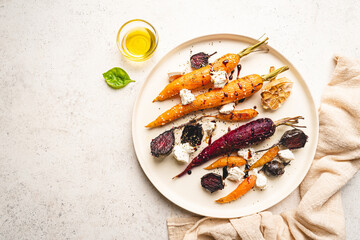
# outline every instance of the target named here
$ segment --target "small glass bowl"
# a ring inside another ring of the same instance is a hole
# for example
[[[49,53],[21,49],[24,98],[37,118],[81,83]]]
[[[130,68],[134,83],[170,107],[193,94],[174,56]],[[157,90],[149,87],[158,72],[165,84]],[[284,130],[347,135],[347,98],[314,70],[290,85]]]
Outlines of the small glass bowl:
[[[147,60],[148,59],[153,55],[158,45],[159,39],[158,34],[156,30],[151,24],[144,20],[139,19],[135,19],[129,21],[122,25],[118,32],[116,42],[117,40],[117,45],[119,50],[122,54],[124,56],[130,60],[134,61],[138,61],[138,62]],[[149,36],[153,35],[150,42],[150,46],[148,50],[143,54],[136,54],[130,51],[128,47],[126,45],[126,37],[127,39],[129,32],[130,34],[133,29],[145,29],[150,32]]]

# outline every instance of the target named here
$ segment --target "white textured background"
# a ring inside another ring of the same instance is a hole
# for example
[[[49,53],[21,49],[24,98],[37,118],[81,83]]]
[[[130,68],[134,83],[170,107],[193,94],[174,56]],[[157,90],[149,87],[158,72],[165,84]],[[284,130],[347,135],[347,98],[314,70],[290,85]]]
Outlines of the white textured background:
[[[213,33],[234,33],[257,38],[266,33],[270,38],[270,44],[293,62],[310,86],[315,99],[319,105],[322,90],[329,79],[334,66],[333,57],[335,53],[360,58],[360,2],[356,0],[284,1],[249,1],[229,0],[225,1],[205,0],[192,1],[114,0],[99,1],[91,0],[63,1],[29,0],[0,0],[0,239],[167,239],[166,217],[192,215],[165,199],[148,181],[137,162],[132,144],[131,131],[131,112],[137,93],[146,76],[157,61],[170,49],[186,40],[202,35]],[[115,41],[118,28],[126,21],[134,18],[144,18],[156,27],[160,36],[158,50],[150,60],[139,64],[130,63],[120,56]],[[360,177],[358,173],[342,191],[347,228],[348,239],[358,239],[360,219],[359,201]],[[115,66],[119,66],[125,69],[136,82],[121,90],[112,90],[103,82],[102,73]],[[297,197],[295,193],[282,203],[290,208]]]

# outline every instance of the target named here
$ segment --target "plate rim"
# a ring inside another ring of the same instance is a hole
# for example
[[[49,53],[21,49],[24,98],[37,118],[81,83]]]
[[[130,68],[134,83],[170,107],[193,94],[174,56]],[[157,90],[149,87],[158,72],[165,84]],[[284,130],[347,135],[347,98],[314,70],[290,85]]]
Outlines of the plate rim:
[[[287,59],[281,52],[267,44],[268,47],[286,61],[290,63],[294,72],[303,82],[307,92],[309,93],[311,105],[315,113],[315,117],[316,123],[314,127],[316,132],[314,141],[315,147],[311,155],[313,156],[301,177],[296,182],[287,195],[286,194],[270,204],[264,204],[260,211],[251,211],[244,214],[224,215],[219,215],[207,214],[203,211],[192,208],[180,203],[173,194],[166,191],[160,186],[156,185],[148,172],[146,172],[142,163],[139,159],[138,152],[138,147],[135,143],[135,119],[137,111],[136,110],[140,100],[141,95],[149,78],[157,68],[160,63],[164,61],[164,59],[174,51],[190,43],[198,42],[208,38],[213,40],[217,40],[222,38],[227,40],[230,39],[244,39],[252,44],[259,40],[240,34],[226,33],[216,33],[214,34],[208,34],[192,38],[181,43],[172,48],[163,55],[155,64],[147,75],[140,88],[133,107],[131,128],[132,136],[132,141],[138,163],[145,175],[151,183],[165,198],[179,207],[187,211],[203,216],[218,218],[234,218],[254,214],[265,210],[279,203],[290,195],[302,182],[309,171],[315,156],[318,142],[319,132],[319,118],[315,103],[314,98],[307,83],[292,62]]]

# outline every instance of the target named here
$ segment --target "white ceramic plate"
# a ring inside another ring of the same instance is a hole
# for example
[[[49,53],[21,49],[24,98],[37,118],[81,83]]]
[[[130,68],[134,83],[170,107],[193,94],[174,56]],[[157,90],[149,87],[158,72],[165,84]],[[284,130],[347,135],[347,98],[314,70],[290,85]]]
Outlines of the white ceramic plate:
[[[168,199],[182,208],[197,214],[221,218],[232,218],[252,214],[266,209],[274,205],[286,197],[301,183],[307,172],[314,156],[317,143],[318,131],[318,118],[312,96],[304,80],[293,65],[277,51],[268,45],[269,52],[255,52],[241,59],[242,70],[239,77],[255,73],[262,75],[268,73],[270,66],[280,67],[287,64],[291,69],[279,76],[286,76],[294,82],[292,94],[282,107],[275,111],[264,111],[261,106],[259,92],[235,107],[239,109],[250,108],[256,106],[259,113],[257,118],[268,117],[274,120],[300,115],[306,117],[300,123],[307,126],[305,133],[310,137],[305,148],[294,151],[296,158],[291,164],[285,168],[285,173],[280,177],[270,179],[267,189],[263,191],[253,189],[237,200],[227,204],[218,204],[214,200],[224,196],[235,189],[238,184],[225,180],[225,188],[212,194],[206,191],[201,187],[200,178],[210,171],[202,169],[213,161],[210,161],[202,166],[194,168],[191,175],[186,175],[175,180],[171,179],[187,166],[178,163],[171,155],[160,159],[154,158],[150,151],[150,143],[153,138],[172,127],[188,121],[193,115],[182,118],[172,123],[159,128],[151,129],[146,129],[145,126],[170,107],[180,102],[179,98],[175,98],[162,102],[151,102],[168,83],[167,73],[177,71],[190,71],[189,57],[193,54],[199,52],[213,53],[217,50],[217,54],[211,57],[210,62],[227,53],[236,53],[257,41],[244,36],[229,34],[215,34],[196,38],[186,42],[173,49],[161,59],[148,76],[141,89],[134,107],[132,127],[133,141],[138,160],[144,172],[155,187]],[[285,131],[292,128],[285,126],[280,126],[271,138],[258,145],[254,146],[255,150],[267,147],[277,142]],[[226,123],[218,122],[218,126],[212,139],[215,140],[228,131],[228,126],[232,129],[245,123]],[[196,156],[207,144],[203,142],[200,149],[191,156]],[[221,169],[212,171],[222,174]],[[216,112],[216,109],[208,112]]]

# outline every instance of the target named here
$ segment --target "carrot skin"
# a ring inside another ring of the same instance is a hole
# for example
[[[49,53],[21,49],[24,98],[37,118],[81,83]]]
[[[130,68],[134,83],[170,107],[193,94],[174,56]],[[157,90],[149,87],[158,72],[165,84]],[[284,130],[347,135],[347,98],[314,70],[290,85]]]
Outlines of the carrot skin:
[[[226,157],[223,157],[219,159],[204,169],[208,170],[212,170],[213,169],[227,166],[230,167],[241,166],[246,164],[246,160],[244,158],[236,156],[230,156]]]
[[[206,162],[216,157],[233,152],[238,150],[260,142],[270,137],[274,134],[276,127],[274,123],[271,119],[267,118],[262,118],[250,122],[239,127],[227,133],[203,149],[191,162],[186,168],[185,170],[176,176],[177,177],[183,176],[185,174],[194,167],[201,165]]]
[[[230,193],[226,196],[215,201],[218,203],[227,203],[235,200],[247,193],[250,189],[252,189],[256,182],[257,177],[254,175],[250,175],[250,176],[243,180],[235,190]]]
[[[244,77],[230,82],[225,86],[221,89],[213,89],[208,92],[196,96],[194,101],[187,105],[178,104],[163,113],[156,119],[152,122],[145,126],[149,128],[158,127],[164,125],[188,114],[192,112],[204,109],[212,108],[220,106],[229,103],[234,102],[252,95],[258,91],[262,88],[263,82],[262,78],[256,74],[252,74]]]
[[[258,112],[254,109],[246,109],[242,110],[235,110],[228,114],[219,114],[215,115],[215,118],[227,121],[233,121],[231,122],[241,121],[245,121],[253,118],[257,116],[258,114]]]
[[[268,162],[272,161],[276,156],[279,151],[279,147],[277,146],[275,146],[271,148],[258,160],[248,169],[251,170],[258,167],[262,166]]]
[[[240,56],[236,54],[227,54],[216,60],[213,64],[212,64],[193,71],[182,76],[176,79],[167,85],[153,101],[153,102],[158,101],[163,101],[171,97],[179,94],[180,90],[185,89],[191,90],[199,88],[208,84],[211,82],[211,78],[210,71],[225,71],[229,74],[236,67],[240,60]]]

